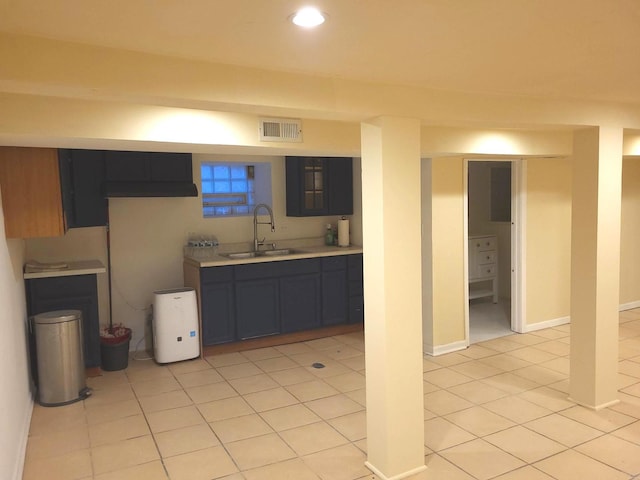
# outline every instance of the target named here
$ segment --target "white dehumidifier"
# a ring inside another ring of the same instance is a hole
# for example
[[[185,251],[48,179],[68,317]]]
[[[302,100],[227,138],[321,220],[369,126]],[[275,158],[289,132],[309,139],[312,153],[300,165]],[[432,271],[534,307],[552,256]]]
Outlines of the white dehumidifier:
[[[200,347],[198,317],[196,294],[194,288],[177,288],[179,289],[162,290],[154,292],[154,299],[152,323],[153,331],[154,356],[157,363],[166,363],[195,358],[200,355]]]

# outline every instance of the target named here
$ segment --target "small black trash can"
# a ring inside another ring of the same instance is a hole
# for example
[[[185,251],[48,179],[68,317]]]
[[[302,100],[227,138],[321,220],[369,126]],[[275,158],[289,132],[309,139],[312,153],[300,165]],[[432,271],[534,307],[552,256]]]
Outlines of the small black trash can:
[[[101,337],[100,352],[101,350],[101,364],[102,370],[109,371],[114,371],[126,369],[128,366],[130,340],[131,338],[131,330],[126,328],[127,332],[126,336],[120,337]]]

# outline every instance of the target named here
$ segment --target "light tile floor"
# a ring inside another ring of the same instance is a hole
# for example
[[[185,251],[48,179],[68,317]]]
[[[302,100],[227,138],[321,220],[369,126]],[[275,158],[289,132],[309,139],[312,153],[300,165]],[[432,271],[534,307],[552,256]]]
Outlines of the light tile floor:
[[[512,334],[511,325],[511,303],[509,299],[499,298],[498,304],[493,304],[491,296],[470,300],[469,305],[469,329],[470,343],[473,344],[492,339]]]
[[[361,333],[164,365],[132,360],[125,371],[111,372],[89,380],[94,395],[83,402],[56,408],[34,407],[23,479],[69,480],[74,479],[115,480],[244,480],[369,480],[377,478],[363,466],[366,456],[364,344]],[[567,401],[569,340],[569,325],[477,343],[463,351],[424,360],[425,436],[425,461],[429,469],[419,479],[450,480],[550,480],[630,479],[640,475],[640,309],[620,313],[620,403],[597,413]],[[327,365],[321,370],[309,366],[316,361]]]

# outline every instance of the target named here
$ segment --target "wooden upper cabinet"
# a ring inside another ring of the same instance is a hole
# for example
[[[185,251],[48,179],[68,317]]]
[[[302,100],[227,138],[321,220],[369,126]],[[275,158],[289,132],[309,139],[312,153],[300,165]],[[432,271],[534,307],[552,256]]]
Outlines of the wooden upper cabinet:
[[[0,185],[6,234],[6,238],[24,238],[60,236],[65,234],[57,150],[45,148],[0,147]]]

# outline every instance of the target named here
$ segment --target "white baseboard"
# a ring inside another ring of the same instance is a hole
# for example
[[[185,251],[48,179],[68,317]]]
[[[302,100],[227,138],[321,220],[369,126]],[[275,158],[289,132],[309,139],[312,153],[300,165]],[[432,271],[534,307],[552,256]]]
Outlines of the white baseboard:
[[[365,466],[369,469],[378,477],[382,480],[401,480],[418,474],[427,470],[426,464],[406,472],[392,476],[393,477],[388,477],[383,474],[375,467],[369,462],[365,460]]]
[[[619,311],[624,311],[633,309],[638,308],[640,308],[640,301],[633,301],[635,302],[631,302],[619,305]]]
[[[23,421],[23,425],[18,443],[19,449],[18,454],[16,457],[16,464],[14,470],[14,474],[12,478],[15,480],[20,480],[23,478],[24,466],[26,455],[27,444],[34,404],[33,396],[31,397],[27,413]]]
[[[570,316],[565,316],[567,317],[562,317],[545,321],[525,325],[524,332],[522,333],[527,333],[543,329],[549,328],[566,324],[570,322]]]
[[[453,343],[442,345],[435,345],[437,346],[423,344],[423,349],[424,353],[433,356],[437,356],[457,351],[463,350],[468,348],[469,344],[467,340],[461,340]]]
[[[570,317],[566,316],[555,319],[525,325],[523,333],[533,332],[534,331],[570,323]],[[618,309],[620,312],[633,309],[640,308],[640,301],[636,301],[618,305]]]
[[[620,401],[619,399],[615,399],[596,406],[584,403],[576,400],[569,396],[570,397],[567,397],[568,400],[584,407],[594,411],[599,411],[606,408],[610,407],[619,403]]]

